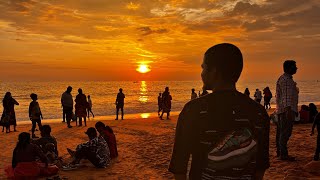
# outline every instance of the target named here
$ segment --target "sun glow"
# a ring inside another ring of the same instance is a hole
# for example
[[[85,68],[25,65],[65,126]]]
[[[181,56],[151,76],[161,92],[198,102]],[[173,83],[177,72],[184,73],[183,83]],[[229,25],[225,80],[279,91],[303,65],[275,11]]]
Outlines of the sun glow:
[[[136,70],[141,73],[146,73],[151,71],[151,70],[148,65],[140,64]]]

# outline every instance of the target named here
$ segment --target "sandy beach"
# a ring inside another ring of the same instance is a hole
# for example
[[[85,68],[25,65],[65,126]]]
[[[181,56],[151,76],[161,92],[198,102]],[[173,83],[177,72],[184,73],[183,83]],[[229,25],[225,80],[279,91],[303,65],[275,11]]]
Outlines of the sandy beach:
[[[104,169],[96,169],[90,163],[85,162],[83,167],[72,171],[60,171],[59,176],[68,179],[159,179],[173,179],[173,175],[167,171],[173,145],[177,116],[173,116],[170,120],[165,120],[161,121],[157,118],[137,119],[128,119],[121,121],[103,121],[107,124],[112,127],[116,135],[118,145],[119,157],[113,161],[111,165]],[[298,124],[294,126],[293,134],[289,142],[289,153],[297,157],[297,161],[293,162],[289,162],[281,161],[276,158],[275,143],[275,126],[271,123],[270,138],[270,160],[271,166],[265,174],[265,179],[320,179],[320,167],[319,163],[312,162],[312,160],[316,144],[316,136],[310,136],[311,124]],[[63,157],[67,161],[71,161],[66,148],[75,148],[77,144],[87,141],[87,137],[84,133],[87,127],[75,127],[68,129],[64,123],[51,123],[52,133],[58,140],[59,155]],[[0,179],[5,179],[4,168],[11,164],[12,152],[16,144],[18,133],[25,131],[29,131],[31,125],[26,124],[22,125],[18,125],[18,132],[4,133],[0,133],[0,142],[1,146],[0,161]],[[96,121],[88,121],[88,127],[93,127]],[[39,131],[36,135],[40,136]]]

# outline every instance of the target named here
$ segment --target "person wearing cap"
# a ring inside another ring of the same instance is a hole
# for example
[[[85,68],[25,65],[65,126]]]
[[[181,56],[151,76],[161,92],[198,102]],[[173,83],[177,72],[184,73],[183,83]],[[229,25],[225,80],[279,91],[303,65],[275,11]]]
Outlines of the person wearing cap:
[[[70,165],[75,165],[80,163],[81,160],[85,158],[89,160],[95,167],[99,168],[103,168],[109,165],[110,161],[110,153],[107,142],[105,141],[103,137],[99,136],[98,138],[96,129],[92,127],[91,127],[84,133],[88,135],[89,141],[85,143],[81,144],[77,146],[76,151],[73,151],[69,149],[67,149],[69,153],[73,156],[73,160]]]
[[[118,117],[119,109],[121,109],[121,119],[123,120],[124,113],[123,110],[124,104],[124,100],[125,96],[122,91],[123,91],[121,87],[119,90],[119,93],[117,94],[116,103],[115,101],[116,107],[116,119],[114,120],[118,120]]]
[[[37,94],[33,93],[30,96],[32,100],[32,101],[29,106],[29,117],[32,122],[32,130],[31,128],[32,134],[32,138],[38,138],[35,134],[36,123],[37,123],[40,130],[42,126],[41,122],[41,118],[42,120],[43,118],[40,107],[39,103],[37,102],[38,96],[37,98]]]

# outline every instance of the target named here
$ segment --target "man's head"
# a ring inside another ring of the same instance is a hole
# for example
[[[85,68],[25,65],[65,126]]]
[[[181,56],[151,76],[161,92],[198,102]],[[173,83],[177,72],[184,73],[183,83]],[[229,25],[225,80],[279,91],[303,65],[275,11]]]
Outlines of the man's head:
[[[95,126],[95,127],[99,133],[101,133],[105,127],[105,124],[102,122],[100,121],[96,123]]]
[[[67,92],[70,93],[71,93],[72,89],[72,87],[70,86],[67,87]]]
[[[89,127],[85,133],[86,134],[87,134],[90,140],[91,140],[97,137],[97,133],[95,128],[91,127],[90,128]]]
[[[37,98],[37,94],[33,93],[30,95],[30,98],[34,101],[35,101],[39,98]]]
[[[50,125],[43,125],[40,130],[41,132],[41,136],[43,137],[50,136],[51,132],[51,128]]]
[[[296,74],[298,67],[297,69],[296,62],[293,60],[286,60],[283,64],[283,66],[284,72],[289,74],[292,75]]]
[[[79,88],[78,91],[79,94],[82,94],[83,92],[81,88]]]
[[[120,87],[119,92],[122,93],[123,89],[121,88]]]
[[[165,90],[167,93],[169,91],[169,87],[166,87]]]
[[[159,93],[159,95],[160,97],[162,93]]]
[[[195,89],[193,88],[191,90],[193,94],[195,91]]]
[[[235,84],[238,80],[242,71],[243,65],[243,59],[242,54],[239,48],[234,45],[226,43],[218,44],[208,49],[205,54],[202,65],[203,70],[201,74],[204,85],[204,89],[207,90],[214,89],[217,85],[226,84],[226,85]]]

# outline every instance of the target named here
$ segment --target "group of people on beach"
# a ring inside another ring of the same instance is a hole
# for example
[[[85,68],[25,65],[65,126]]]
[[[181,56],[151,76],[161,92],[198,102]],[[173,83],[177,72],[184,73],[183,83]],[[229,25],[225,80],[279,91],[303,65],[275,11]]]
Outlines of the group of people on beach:
[[[178,179],[202,179],[262,179],[266,170],[270,167],[269,142],[270,118],[266,110],[270,108],[270,101],[272,94],[268,86],[264,90],[264,106],[261,105],[262,93],[259,89],[256,89],[254,100],[249,97],[250,93],[247,88],[244,94],[236,90],[236,84],[241,74],[243,67],[243,58],[240,49],[232,44],[225,43],[215,45],[207,50],[204,55],[201,75],[203,83],[203,92],[199,98],[193,88],[191,92],[191,100],[185,105],[180,114],[177,122],[175,138],[169,169]],[[291,162],[297,159],[288,152],[288,142],[291,136],[295,117],[298,116],[298,101],[299,91],[296,83],[293,79],[293,75],[297,73],[297,66],[295,60],[286,60],[283,64],[284,73],[279,78],[276,84],[276,114],[277,118],[276,124],[276,154],[279,160]],[[47,172],[57,172],[57,167],[48,166],[48,157],[43,154],[49,152],[50,156],[58,157],[57,144],[48,132],[48,126],[44,125],[40,127],[42,138],[36,141],[30,140],[30,134],[24,132],[19,135],[19,141],[14,151],[12,165],[14,175],[20,176],[29,168],[35,168],[34,172],[40,173],[41,167]],[[67,149],[72,158],[72,162],[62,168],[69,169],[76,168],[82,158],[87,158],[96,168],[104,168],[110,163],[110,159],[117,156],[116,140],[111,128],[106,126],[101,122],[97,122],[95,128],[91,127],[86,131],[89,141],[79,145],[75,150]],[[158,101],[158,114],[161,120],[166,112],[169,120],[172,98],[167,86],[164,92],[159,94]],[[71,94],[72,88],[68,87],[67,91],[62,96],[61,101],[68,126],[72,117],[73,101]],[[76,116],[84,119],[86,126],[85,111],[88,106],[86,97],[79,88],[76,100]],[[319,160],[320,150],[320,114],[313,111],[313,125],[311,131],[312,136],[316,127],[318,131],[317,144],[314,160]],[[31,116],[32,120],[42,116],[40,108],[36,101],[36,96],[32,94]],[[118,110],[122,111],[121,119],[123,119],[124,94],[120,88],[116,99],[117,116],[118,120]],[[7,108],[18,104],[9,94],[5,101]],[[35,143],[45,137],[52,140],[41,143]],[[37,155],[44,165],[35,164]],[[189,168],[189,161],[191,156],[191,168]],[[61,159],[55,157],[55,161],[60,161]],[[208,94],[207,89],[213,92]],[[31,153],[28,157],[23,155]],[[96,135],[98,130],[100,136]]]
[[[95,128],[91,127],[87,129],[86,133],[88,137],[88,141],[77,146],[75,150],[67,149],[71,157],[71,162],[67,163],[59,156],[57,139],[51,135],[51,127],[48,125],[44,125],[40,127],[41,134],[41,138],[37,139],[31,139],[30,134],[26,132],[19,133],[18,142],[13,152],[12,165],[7,167],[5,170],[8,178],[19,179],[36,179],[39,177],[56,175],[59,169],[68,170],[76,169],[80,166],[81,160],[86,159],[92,163],[96,168],[105,168],[110,164],[111,160],[118,156],[116,138],[111,127],[107,126],[102,122],[98,121],[95,125]],[[97,132],[99,132],[99,137],[97,133]]]

